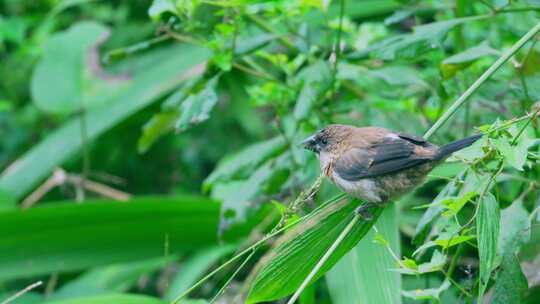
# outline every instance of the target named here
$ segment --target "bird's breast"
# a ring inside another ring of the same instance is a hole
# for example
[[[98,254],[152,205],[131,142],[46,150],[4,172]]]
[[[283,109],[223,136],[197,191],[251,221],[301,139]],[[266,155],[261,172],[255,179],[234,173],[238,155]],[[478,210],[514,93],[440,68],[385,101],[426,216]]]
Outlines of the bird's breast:
[[[384,201],[380,194],[380,190],[375,180],[370,178],[366,178],[355,181],[349,181],[342,178],[332,169],[332,174],[331,178],[335,184],[345,192],[354,197],[368,202],[375,203],[383,203]]]

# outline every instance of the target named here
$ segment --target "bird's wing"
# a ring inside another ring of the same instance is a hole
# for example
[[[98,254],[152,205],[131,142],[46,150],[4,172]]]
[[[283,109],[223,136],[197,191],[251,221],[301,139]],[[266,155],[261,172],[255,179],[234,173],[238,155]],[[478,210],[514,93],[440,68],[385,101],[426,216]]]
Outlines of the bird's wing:
[[[430,144],[424,139],[420,137],[403,134],[392,133],[393,136],[387,136],[383,140],[368,147],[353,147],[343,154],[336,161],[334,165],[334,171],[342,178],[349,181],[353,181],[365,178],[378,176],[396,172],[422,164],[432,160],[430,153],[425,154],[417,153],[420,151],[429,151]]]

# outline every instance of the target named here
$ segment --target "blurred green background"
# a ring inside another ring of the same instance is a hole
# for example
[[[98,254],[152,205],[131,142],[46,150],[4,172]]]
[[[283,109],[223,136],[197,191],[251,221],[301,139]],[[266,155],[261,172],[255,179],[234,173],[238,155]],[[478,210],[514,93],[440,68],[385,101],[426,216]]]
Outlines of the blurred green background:
[[[380,126],[421,136],[476,79],[540,20],[540,1],[481,0],[476,1],[338,0],[332,1],[172,0],[96,1],[88,0],[0,0],[0,303],[168,303],[229,258],[270,232],[291,203],[320,176],[317,158],[299,145],[304,138],[329,123]],[[424,186],[387,208],[374,225],[341,250],[339,262],[303,292],[299,303],[539,303],[538,208],[540,204],[539,125],[534,115],[540,108],[540,46],[535,35],[476,91],[475,95],[429,140],[441,144],[482,131],[489,135],[433,172]],[[284,303],[344,226],[350,210],[346,207],[331,217],[312,217],[289,235],[304,235],[307,241],[285,236],[257,249],[245,262],[235,261],[194,289],[182,303]],[[317,194],[303,203],[291,221],[317,208],[325,216],[325,203],[341,191],[325,180]],[[23,295],[9,298],[30,285]]]

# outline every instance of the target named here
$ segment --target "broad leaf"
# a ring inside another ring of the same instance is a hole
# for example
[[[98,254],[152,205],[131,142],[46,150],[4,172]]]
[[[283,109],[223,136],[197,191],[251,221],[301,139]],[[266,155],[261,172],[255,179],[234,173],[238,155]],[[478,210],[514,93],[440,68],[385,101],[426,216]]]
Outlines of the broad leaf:
[[[495,56],[499,55],[499,51],[492,49],[486,41],[477,46],[473,47],[451,56],[442,61],[440,68],[443,78],[447,79],[451,78],[459,71],[464,69],[480,58],[487,56]]]
[[[92,140],[124,119],[148,105],[187,79],[200,75],[204,70],[204,65],[210,54],[209,50],[198,47],[187,45],[175,45],[168,48],[153,51],[143,56],[126,61],[125,65],[118,67],[135,72],[130,87],[108,102],[106,106],[97,107],[87,112],[86,117],[88,138]],[[7,168],[0,176],[0,190],[10,194],[18,200],[51,173],[54,168],[60,165],[81,148],[80,131],[80,120],[72,119],[50,134],[44,139]]]
[[[321,96],[329,89],[332,83],[332,78],[330,66],[326,61],[319,61],[314,64],[304,69],[301,74],[301,78],[303,81],[303,86],[298,97],[294,110],[294,118],[297,120],[302,120],[308,117],[313,107]]]
[[[109,34],[107,28],[97,23],[91,22],[82,22],[74,25],[69,30],[53,35],[45,44],[43,58],[37,65],[32,77],[31,90],[34,101],[39,108],[50,113],[70,113],[77,110],[90,108],[90,106],[106,102],[125,87],[126,77],[107,75],[100,66],[97,45],[105,40]]]
[[[218,181],[225,181],[245,171],[249,171],[250,173],[260,164],[269,158],[278,154],[286,148],[286,140],[280,136],[268,140],[251,145],[221,160],[216,169],[204,180],[204,189],[208,190],[212,185]]]
[[[179,130],[185,130],[191,125],[200,123],[208,119],[210,113],[219,100],[216,91],[216,87],[220,76],[216,76],[208,81],[203,89],[199,92],[197,94],[191,95],[180,104],[180,116],[176,123],[175,127]]]
[[[354,200],[343,199],[337,202],[329,203],[311,213],[303,223],[294,227],[278,240],[276,244],[255,268],[255,277],[246,303],[255,303],[279,299],[293,293],[300,285],[327,250],[350,221],[359,202]],[[372,211],[374,218],[370,221],[360,220],[353,228],[315,276],[312,282],[315,281],[323,275],[361,240],[376,221],[383,208],[376,208]]]
[[[489,281],[491,273],[495,264],[495,259],[497,248],[497,243],[499,236],[500,213],[498,204],[494,196],[488,192],[478,201],[478,213],[476,223],[478,245],[480,268],[479,274],[480,278],[478,297],[478,302],[482,304],[483,295]]]
[[[399,233],[397,209],[395,204],[386,208],[379,219],[375,224],[378,230],[378,234],[373,229],[348,253],[326,274],[326,280],[333,304],[349,304],[353,298],[360,303],[401,303],[401,279],[399,274],[391,270],[396,262],[387,248],[376,243],[374,239],[379,235],[398,257],[400,256]]]
[[[176,5],[177,1],[173,0],[153,0],[153,1],[148,11],[149,16],[153,19],[158,20],[162,14],[169,13],[176,15],[178,12]]]
[[[164,256],[166,246],[170,254],[192,250],[216,244],[220,204],[205,198],[197,197],[175,197],[169,198],[150,197],[134,199],[127,203],[102,200],[77,205],[73,202],[60,204],[50,203],[43,207],[37,207],[27,210],[0,211],[0,280],[28,277],[54,272],[72,271],[102,265]]]
[[[371,56],[385,60],[406,59],[415,58],[438,48],[441,42],[448,32],[458,25],[462,24],[466,22],[480,19],[480,17],[466,17],[431,23],[415,27],[413,33],[396,36],[386,39],[375,45],[371,49]]]
[[[497,279],[495,282],[493,298],[490,303],[497,304],[517,304],[522,303],[522,298],[528,287],[528,283],[527,279],[523,273],[517,256],[513,253],[508,253],[504,256],[498,272]]]

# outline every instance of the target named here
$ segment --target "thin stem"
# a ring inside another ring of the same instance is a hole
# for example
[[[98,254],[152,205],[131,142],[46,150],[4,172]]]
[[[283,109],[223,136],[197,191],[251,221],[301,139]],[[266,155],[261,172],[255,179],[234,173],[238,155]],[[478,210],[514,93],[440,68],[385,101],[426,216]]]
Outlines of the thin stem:
[[[255,253],[257,248],[254,248],[251,252],[237,268],[234,272],[227,280],[225,283],[210,301],[211,302],[208,303],[213,304],[229,285],[230,283],[253,256]]]
[[[352,220],[348,224],[331,246],[325,253],[308,275],[304,280],[300,286],[286,304],[293,304],[298,298],[302,292],[321,268],[324,264],[330,257],[358,221],[360,218],[360,214],[355,214]]]
[[[513,139],[511,143],[511,145],[515,145],[517,142],[517,141],[522,134],[530,123],[540,112],[540,108],[534,112],[520,129],[516,135]]]
[[[79,184],[81,197],[78,198],[79,201],[85,201],[85,187],[86,181],[88,177],[90,169],[90,157],[88,145],[89,141],[88,140],[87,124],[86,115],[86,109],[83,108],[80,114],[80,131],[82,151],[82,171],[80,185]]]
[[[517,68],[521,84],[522,84],[523,91],[525,99],[522,101],[524,101],[522,105],[523,109],[521,110],[525,111],[527,110],[532,101],[528,91],[528,86],[525,77],[524,69],[532,52],[533,51],[538,40],[534,40],[531,45],[528,51],[523,59],[516,68]]]
[[[441,127],[457,110],[480,86],[484,82],[494,73],[512,56],[540,30],[540,21],[530,30],[507,51],[476,80],[450,107],[444,114],[427,132],[424,136],[427,139]]]
[[[341,54],[341,47],[342,31],[343,21],[345,6],[345,0],[340,0],[340,4],[339,25],[337,33],[337,36],[334,48],[335,58],[333,75],[334,79],[334,83],[336,77],[339,58]]]
[[[1,304],[6,304],[10,303],[26,293],[37,287],[41,286],[43,283],[42,281],[38,281],[30,285],[19,291],[10,297],[1,302]]]

